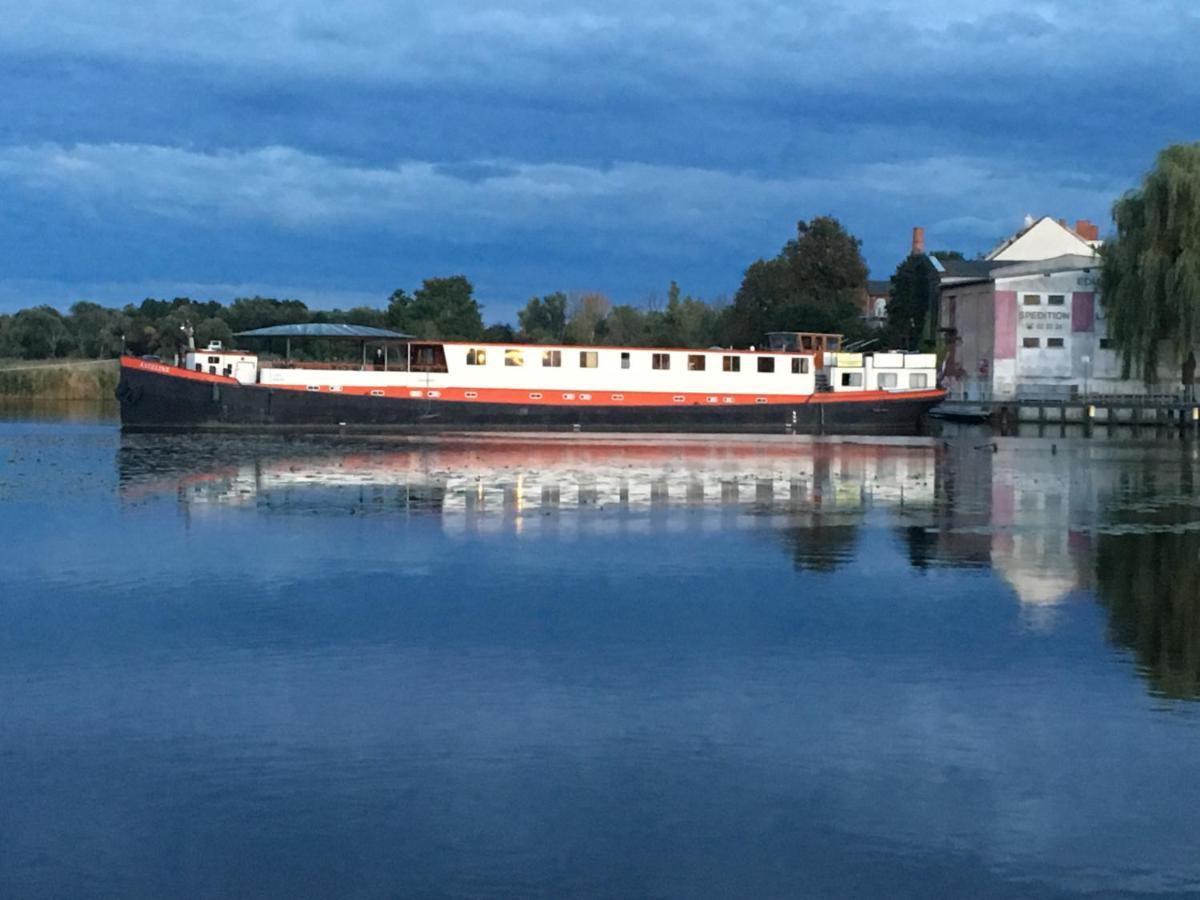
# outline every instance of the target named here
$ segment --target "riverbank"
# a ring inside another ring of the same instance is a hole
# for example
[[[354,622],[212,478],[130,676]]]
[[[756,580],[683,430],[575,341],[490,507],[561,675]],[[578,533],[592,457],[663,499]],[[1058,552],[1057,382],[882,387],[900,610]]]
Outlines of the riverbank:
[[[73,360],[69,361],[38,362],[20,361],[0,362],[0,397],[42,401],[83,401],[108,402],[113,400],[119,376],[118,360]]]

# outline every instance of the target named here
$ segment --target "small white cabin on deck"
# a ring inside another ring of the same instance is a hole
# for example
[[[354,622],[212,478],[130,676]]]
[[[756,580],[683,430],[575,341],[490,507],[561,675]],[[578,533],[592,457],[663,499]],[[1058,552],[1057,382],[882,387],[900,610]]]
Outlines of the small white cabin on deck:
[[[225,350],[220,342],[214,340],[204,349],[190,348],[185,355],[184,367],[190,371],[235,378],[240,384],[252,384],[256,382],[258,370],[257,355],[238,350]]]
[[[865,353],[825,353],[824,364],[830,389],[836,392],[871,391],[918,391],[937,388],[937,362],[935,354],[894,352]]]

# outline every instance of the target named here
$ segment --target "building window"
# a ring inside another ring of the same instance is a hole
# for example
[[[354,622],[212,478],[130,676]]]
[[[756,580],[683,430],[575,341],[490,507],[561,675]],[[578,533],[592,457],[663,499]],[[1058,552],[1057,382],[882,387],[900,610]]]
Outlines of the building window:
[[[631,364],[631,354],[627,351],[622,351],[620,357],[621,369],[629,369]]]
[[[775,370],[775,359],[772,357],[766,357],[760,356],[757,360],[757,371],[760,373],[773,373]]]
[[[722,357],[722,367],[724,372],[740,372],[740,356],[727,355]]]
[[[1064,338],[1047,338],[1047,348],[1064,348]]]
[[[561,350],[545,350],[542,354],[542,367],[561,367]]]
[[[910,388],[926,388],[928,385],[928,375],[925,373],[910,373],[909,384]]]
[[[862,372],[845,372],[841,374],[841,386],[846,387],[862,387]]]
[[[670,368],[670,354],[666,353],[652,353],[652,369],[659,370],[666,370]]]
[[[1041,305],[1041,299],[1040,295],[1024,295],[1023,300],[1023,305],[1028,306],[1036,306]]]
[[[809,370],[809,361],[807,357],[794,357],[791,362],[792,374],[808,374]]]
[[[687,358],[687,365],[688,371],[704,371],[706,366],[706,360],[704,355],[700,354],[689,354]]]
[[[512,367],[521,367],[524,363],[524,351],[517,349],[507,349],[505,352],[505,365]]]
[[[896,387],[898,382],[897,377],[897,373],[893,372],[888,372],[886,373],[879,373],[878,378],[878,386],[881,388],[892,388]]]
[[[482,348],[471,348],[467,350],[466,361],[467,365],[478,366],[482,366],[486,364],[486,349]]]
[[[1023,338],[1022,345],[1025,348],[1038,348],[1040,345],[1040,339],[1035,337],[1027,337]]]
[[[1065,305],[1065,295],[1049,295],[1047,301],[1049,306],[1061,306]]]
[[[220,357],[216,356],[208,356],[208,364],[220,364]]]
[[[581,368],[598,368],[598,351],[580,351],[579,358],[579,364]]]
[[[1101,338],[1099,341],[1099,345],[1100,349],[1104,349],[1108,350],[1113,348],[1113,343],[1112,339],[1108,338]]]

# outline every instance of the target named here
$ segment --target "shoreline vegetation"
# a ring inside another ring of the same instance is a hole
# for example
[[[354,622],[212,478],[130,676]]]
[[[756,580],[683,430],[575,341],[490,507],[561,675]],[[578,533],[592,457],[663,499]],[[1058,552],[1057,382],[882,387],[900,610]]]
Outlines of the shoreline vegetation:
[[[119,376],[119,364],[116,359],[96,360],[56,360],[35,362],[9,359],[0,361],[0,398],[9,400],[115,402],[115,392]]]

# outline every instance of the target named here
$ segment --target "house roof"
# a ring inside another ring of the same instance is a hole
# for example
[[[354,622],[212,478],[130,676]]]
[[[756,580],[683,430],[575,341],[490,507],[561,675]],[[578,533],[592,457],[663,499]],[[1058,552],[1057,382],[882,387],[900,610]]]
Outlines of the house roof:
[[[868,294],[873,296],[882,295],[890,293],[891,281],[890,280],[867,280],[867,290]]]
[[[1099,269],[1102,264],[1097,257],[1089,255],[1069,254],[1043,260],[995,263],[989,277],[994,278],[1006,278],[1037,274],[1046,274],[1058,272]]]
[[[373,327],[339,323],[303,323],[274,326],[239,332],[234,336],[241,337],[264,338],[282,338],[301,337],[364,340],[399,339],[408,339],[412,335]]]
[[[1048,216],[1044,216],[1036,220],[1030,221],[1014,234],[1000,242],[985,255],[986,259],[993,260],[1011,250],[1028,235],[1036,231],[1040,233],[1043,243],[1048,239],[1056,240],[1061,248],[1065,249],[1069,246],[1073,248],[1077,247],[1082,250],[1093,249],[1098,245],[1099,241],[1090,241],[1061,221]],[[1024,252],[1030,249],[1017,247],[1014,252]],[[1036,242],[1036,237],[1029,240]]]
[[[967,280],[986,279],[992,270],[1011,263],[1003,263],[985,259],[970,260],[953,258],[948,258],[940,261],[940,272],[941,280]]]

